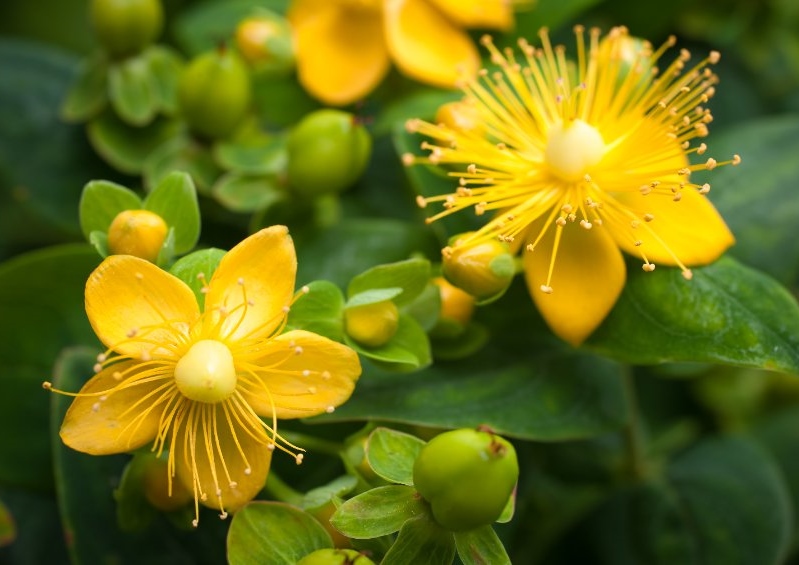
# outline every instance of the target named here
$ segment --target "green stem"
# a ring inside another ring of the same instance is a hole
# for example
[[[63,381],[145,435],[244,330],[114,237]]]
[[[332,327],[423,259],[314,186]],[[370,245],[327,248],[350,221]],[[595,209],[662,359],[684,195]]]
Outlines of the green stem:
[[[343,449],[343,445],[337,443],[301,433],[285,429],[280,431],[280,435],[288,441],[302,449],[311,452],[319,452],[336,457],[338,457]]]
[[[265,487],[265,490],[274,498],[280,501],[298,506],[305,496],[291,487],[280,478],[274,471],[270,471]]]
[[[627,454],[627,471],[631,479],[642,479],[646,474],[645,448],[641,426],[640,413],[634,379],[631,368],[626,367],[622,373],[625,402],[628,419],[623,431]]]

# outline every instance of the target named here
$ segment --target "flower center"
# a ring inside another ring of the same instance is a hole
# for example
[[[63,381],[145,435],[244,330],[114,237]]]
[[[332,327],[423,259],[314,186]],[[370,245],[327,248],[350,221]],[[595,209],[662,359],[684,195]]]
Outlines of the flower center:
[[[568,181],[576,181],[582,179],[590,167],[598,163],[601,159],[605,150],[605,142],[597,129],[580,119],[576,119],[567,123],[563,123],[553,126],[549,131],[545,155],[545,160],[551,172],[562,179]]]
[[[194,344],[181,358],[176,365],[174,372],[175,381],[178,389],[183,395],[191,400],[207,403],[215,403],[223,401],[234,392],[237,382],[237,377],[232,354],[226,345],[216,340],[201,340]]]

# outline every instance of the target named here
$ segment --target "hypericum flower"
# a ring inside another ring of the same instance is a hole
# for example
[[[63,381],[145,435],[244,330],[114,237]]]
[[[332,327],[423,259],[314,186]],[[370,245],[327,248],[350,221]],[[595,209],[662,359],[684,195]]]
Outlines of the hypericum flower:
[[[312,95],[329,104],[342,105],[357,101],[373,90],[387,73],[392,60],[402,73],[415,80],[441,87],[454,87],[458,77],[458,69],[471,76],[479,67],[479,55],[472,41],[462,28],[477,27],[505,30],[513,24],[512,0],[293,0],[287,15],[296,32],[298,76],[301,83]]]
[[[108,350],[97,358],[96,375],[84,385],[66,414],[60,433],[64,442],[73,449],[96,455],[129,452],[150,443],[157,454],[168,449],[168,475],[193,489],[197,525],[200,503],[220,510],[222,517],[251,500],[264,486],[275,447],[302,461],[302,451],[277,434],[277,418],[299,418],[332,411],[350,397],[361,370],[357,354],[350,348],[308,331],[296,330],[283,333],[289,309],[294,300],[296,261],[294,246],[285,227],[276,225],[250,236],[227,253],[203,289],[205,306],[203,311],[189,286],[179,279],[138,257],[118,255],[109,257],[91,274],[86,286],[86,311],[93,328]]]
[[[615,28],[604,38],[593,28],[587,39],[581,26],[576,27],[577,61],[568,61],[563,46],[552,47],[546,30],[540,31],[541,49],[520,40],[520,58],[510,48],[501,53],[486,36],[483,41],[500,71],[481,71],[479,79],[463,78],[465,119],[436,125],[419,120],[408,121],[407,129],[431,138],[421,146],[430,153],[424,157],[404,155],[405,164],[423,163],[450,166],[461,184],[453,194],[417,198],[421,207],[440,201],[445,209],[429,218],[429,222],[470,207],[478,214],[499,211],[485,226],[459,241],[457,246],[473,246],[495,237],[522,251],[526,281],[534,302],[554,332],[569,343],[579,344],[601,323],[617,300],[627,277],[621,250],[642,258],[644,271],[653,271],[656,263],[679,267],[688,280],[692,276],[688,267],[710,263],[734,242],[733,236],[705,195],[711,187],[690,182],[691,172],[740,162],[739,155],[724,163],[703,156],[704,163],[690,164],[689,155],[704,156],[708,146],[696,141],[706,136],[712,116],[703,106],[713,94],[717,78],[708,66],[720,59],[717,51],[688,68],[690,54],[684,50],[661,72],[654,66],[675,41],[672,37],[659,50],[629,37],[626,28]]]

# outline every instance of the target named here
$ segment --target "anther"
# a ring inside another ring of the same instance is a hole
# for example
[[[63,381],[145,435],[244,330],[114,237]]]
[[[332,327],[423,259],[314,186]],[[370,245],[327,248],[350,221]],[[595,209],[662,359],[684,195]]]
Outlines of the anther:
[[[42,388],[46,390],[51,390],[52,388],[52,383],[48,381],[44,381],[42,384]]]
[[[692,280],[693,276],[693,274],[691,270],[690,269],[686,269],[682,271],[682,275],[685,280]]]
[[[327,371],[323,371],[321,376],[323,380],[328,380],[332,377],[331,376],[330,372]]]
[[[709,158],[705,164],[705,168],[708,170],[712,170],[717,167],[717,162],[714,158]]]
[[[335,411],[335,407],[333,406],[327,406],[325,410],[326,413],[331,414]]]
[[[221,520],[225,520],[228,516],[228,514],[226,511],[222,510],[222,511],[219,515],[219,516]]]
[[[298,453],[295,457],[295,461],[297,465],[303,464],[302,463],[304,458],[304,454],[300,453]]]
[[[590,230],[593,226],[592,224],[584,219],[580,221],[580,226],[587,230]]]
[[[734,154],[731,163],[734,166],[736,166],[740,164],[742,159],[741,159],[740,155],[736,154]]]
[[[100,412],[99,411],[101,404],[98,402],[97,402],[92,405],[92,411],[96,413],[96,412]]]
[[[653,263],[645,263],[642,265],[642,269],[646,272],[651,272],[655,270],[655,264]]]
[[[315,394],[317,393],[317,389],[315,386],[311,386],[307,389],[309,394]]]
[[[427,201],[424,197],[420,196],[416,196],[416,203],[419,208],[425,208],[427,205]]]
[[[706,194],[710,191],[711,187],[710,184],[706,183],[704,184],[703,184],[699,191],[700,194]]]
[[[551,294],[553,293],[553,289],[551,286],[547,285],[541,285],[540,288],[541,291],[546,294]]]
[[[131,338],[132,338],[138,333],[138,329],[136,328],[132,328],[126,333],[126,337]]]
[[[138,272],[134,275],[136,279],[140,281],[144,278],[142,273],[140,273]]]
[[[237,280],[237,284],[240,286],[242,286],[244,285],[244,281],[243,277],[239,277]]]
[[[102,370],[102,366],[100,363],[96,363],[95,365],[94,363],[93,369],[94,373],[98,373]]]
[[[307,377],[310,376],[311,373],[310,370],[307,369],[303,370],[302,373],[301,373],[303,377]]]
[[[303,353],[303,348],[300,346],[296,346],[294,349],[294,353],[297,355],[299,355]]]
[[[653,214],[649,213],[645,214],[644,213],[643,219],[647,222],[651,222],[655,218]]]
[[[555,222],[557,225],[562,227],[566,225],[566,219],[562,217],[558,217]]]
[[[252,471],[253,470],[249,467],[248,467],[244,469],[244,474],[248,476],[251,475]]]
[[[310,290],[309,286],[305,285],[302,288],[301,286],[301,291],[303,294],[307,294],[311,291]]]
[[[191,520],[193,521],[191,522],[193,527],[196,528],[198,527],[198,519],[194,518],[196,519]]]
[[[402,162],[404,166],[409,166],[413,165],[415,161],[415,157],[413,154],[409,153],[404,153],[402,156]]]

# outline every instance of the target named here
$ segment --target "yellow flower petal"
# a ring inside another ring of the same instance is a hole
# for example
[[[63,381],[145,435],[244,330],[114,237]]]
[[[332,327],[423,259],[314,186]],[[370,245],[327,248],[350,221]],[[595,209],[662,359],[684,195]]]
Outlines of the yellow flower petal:
[[[177,278],[145,260],[128,255],[113,255],[104,260],[90,276],[86,284],[85,303],[88,318],[99,339],[106,345],[119,353],[139,358],[144,354],[153,355],[153,343],[173,343],[176,330],[172,323],[176,321],[192,324],[199,316],[199,309],[195,296],[189,287]]]
[[[285,314],[283,308],[290,305],[294,291],[297,263],[293,243],[285,226],[272,226],[255,233],[234,247],[223,257],[210,281],[205,304],[207,326],[205,335],[209,335],[208,327],[217,326],[220,316],[227,317],[221,329],[214,331],[215,335],[235,341],[245,336],[249,338],[268,337],[279,327]]]
[[[686,189],[681,192],[681,198],[677,203],[669,195],[655,194],[644,196],[639,193],[625,193],[615,197],[623,204],[642,217],[646,214],[651,214],[655,218],[648,222],[644,222],[636,229],[635,234],[642,243],[638,248],[634,245],[633,238],[622,232],[616,231],[618,245],[625,251],[635,256],[645,255],[652,263],[673,266],[677,265],[675,258],[687,266],[705,265],[715,260],[734,243],[734,237],[716,209],[708,199],[693,189]]]
[[[476,73],[479,63],[479,55],[469,36],[449,20],[426,0],[387,0],[384,19],[388,48],[392,58],[403,73],[414,79],[441,87],[454,87],[461,75],[459,70],[471,77]]]
[[[258,434],[260,442],[242,428],[233,415],[227,416],[222,404],[207,404],[195,403],[193,410],[181,422],[178,428],[173,455],[177,477],[191,490],[193,485],[203,505],[226,511],[234,511],[254,498],[264,486],[270,467],[272,452],[267,446],[268,439],[262,428]]]
[[[267,417],[289,418],[306,417],[330,411],[345,402],[353,392],[355,383],[362,372],[357,354],[349,347],[307,331],[297,330],[288,332],[270,341],[265,348],[265,354],[255,363],[267,368],[258,373],[264,386],[250,391],[245,397],[257,414]]]
[[[556,259],[553,277],[549,283],[547,279],[555,232],[555,228],[550,228],[548,233],[536,247],[534,251],[523,251],[526,282],[536,305],[553,332],[566,341],[576,346],[586,339],[599,325],[611,310],[624,286],[626,275],[626,267],[622,256],[615,242],[602,226],[595,226],[590,230],[585,230],[574,223],[564,227]],[[538,221],[533,227],[532,234],[538,235],[542,223]],[[542,285],[550,286],[553,292],[549,295],[541,290]]]
[[[380,13],[376,11],[345,9],[331,1],[314,12],[308,2],[303,2],[289,14],[289,19],[295,26],[297,45],[297,65],[299,80],[305,89],[320,100],[331,105],[345,105],[363,98],[379,84],[389,69],[390,62],[384,39]]]
[[[453,22],[463,27],[476,28],[480,27],[504,30],[509,29],[513,24],[513,11],[509,0],[426,0],[431,4],[435,6]]]
[[[132,361],[125,361],[105,368],[86,383],[67,411],[60,432],[63,442],[73,449],[94,455],[102,455],[122,453],[134,450],[155,439],[161,413],[156,407],[154,401],[158,397],[146,396],[163,383],[155,382],[145,383],[127,388],[123,388],[106,395],[100,394],[119,385],[120,381],[115,378],[113,374],[124,372],[140,364]]]

